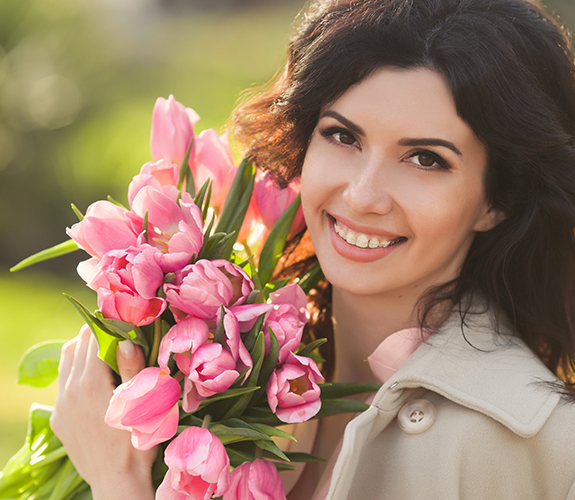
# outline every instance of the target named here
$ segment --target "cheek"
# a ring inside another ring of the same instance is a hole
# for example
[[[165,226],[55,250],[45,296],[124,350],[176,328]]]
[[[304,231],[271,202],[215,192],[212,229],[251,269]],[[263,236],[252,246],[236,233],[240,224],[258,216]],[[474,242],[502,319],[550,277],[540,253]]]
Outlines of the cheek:
[[[316,209],[325,197],[328,190],[328,187],[326,182],[325,163],[316,152],[312,142],[306,155],[302,169],[300,188],[302,207],[306,221],[310,218],[315,207]]]

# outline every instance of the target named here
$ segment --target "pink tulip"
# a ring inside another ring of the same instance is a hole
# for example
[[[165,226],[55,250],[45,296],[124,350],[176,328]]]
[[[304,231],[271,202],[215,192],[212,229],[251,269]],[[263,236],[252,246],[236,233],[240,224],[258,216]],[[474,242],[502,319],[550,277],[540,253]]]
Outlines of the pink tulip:
[[[168,365],[171,353],[175,353],[174,358],[180,369],[184,368],[189,373],[189,358],[197,349],[208,341],[210,335],[209,328],[205,321],[190,316],[181,321],[171,328],[162,339],[160,344],[158,358],[158,365],[166,370]]]
[[[227,132],[220,136],[215,129],[209,129],[201,132],[194,140],[194,155],[190,162],[190,168],[191,168],[197,190],[199,190],[209,177],[212,181],[212,189],[210,206],[214,207],[218,211],[222,207],[236,170],[233,160]]]
[[[239,376],[239,372],[252,366],[251,358],[240,337],[237,319],[233,314],[229,313],[224,316],[224,333],[223,338],[217,340],[210,334],[208,326],[204,320],[189,316],[178,323],[165,335],[161,342],[159,351],[158,362],[161,367],[166,367],[172,353],[179,369],[185,376],[182,407],[187,412],[192,412],[196,410],[204,399],[215,394],[223,392],[228,389]]]
[[[270,173],[266,171],[258,174],[254,188],[253,200],[263,222],[270,231],[274,224],[296,198],[300,191],[300,182],[299,178],[295,178],[285,189],[281,189],[276,186]],[[290,229],[290,237],[301,231],[305,226],[305,222],[301,206],[300,207]]]
[[[312,359],[296,355],[290,352],[286,361],[279,369],[274,371],[270,377],[266,388],[268,400],[270,407],[280,420],[287,423],[297,423],[307,421],[321,409],[320,389],[317,383],[324,380],[315,363]]]
[[[139,326],[147,325],[155,320],[166,308],[166,301],[162,298],[156,297],[156,291],[162,285],[164,276],[161,268],[158,263],[158,251],[148,245],[140,247],[130,247],[125,250],[112,250],[105,254],[100,261],[93,265],[95,259],[79,264],[79,274],[87,280],[89,286],[97,292],[98,300],[98,306],[106,318],[121,320]]]
[[[230,470],[230,462],[222,442],[207,429],[198,427],[188,427],[169,444],[165,451],[165,461],[169,469],[163,481],[156,491],[156,500],[207,500],[215,496],[220,496],[228,489]]]
[[[245,462],[233,470],[230,476],[230,484],[228,489],[223,496],[223,500],[286,500],[286,496],[280,476],[274,464],[266,460],[258,459],[252,462]]]
[[[295,351],[300,345],[305,324],[308,320],[307,303],[307,298],[305,293],[299,285],[295,284],[291,284],[282,288],[276,292],[270,293],[270,302],[274,305],[272,310],[267,315],[264,324],[263,330],[265,335],[266,345],[266,356],[269,349],[270,342],[267,326],[271,328],[277,338],[280,350],[278,362],[283,363],[287,358],[289,353]]]
[[[184,381],[182,408],[187,412],[192,412],[196,410],[204,399],[215,394],[223,392],[229,388],[238,377],[239,373],[236,369],[236,361],[230,352],[224,349],[220,343],[206,343],[196,350],[189,359],[188,366],[183,366],[181,361],[177,365],[187,376]],[[181,356],[180,360],[185,360],[185,356]]]
[[[106,423],[112,427],[132,431],[132,445],[139,450],[146,450],[173,437],[177,431],[179,414],[178,409],[178,402],[180,394],[180,387],[178,382],[169,376],[168,372],[156,367],[149,367],[140,372],[128,382],[120,385],[114,391],[105,418]]]
[[[156,161],[163,159],[181,165],[183,161],[191,140],[194,136],[194,132],[193,127],[199,119],[198,114],[190,108],[187,108],[176,100],[172,94],[168,99],[158,98],[155,104],[153,111],[150,143],[152,158]]]
[[[178,194],[177,189],[173,188],[173,192],[160,191],[148,185],[141,188],[134,197],[132,204],[132,218],[139,221],[143,228],[143,219],[148,215],[147,242],[167,256],[160,258],[160,264],[165,272],[173,272],[181,268],[190,261],[193,255],[198,255],[203,243],[203,221],[201,210],[196,206],[188,193],[183,193],[182,197],[177,202]],[[140,242],[146,241],[140,237]]]
[[[127,210],[107,201],[99,201],[89,206],[82,221],[74,225],[66,230],[67,234],[83,249],[91,256],[99,259],[107,252],[111,250],[123,249],[136,244],[140,231],[131,219]]]
[[[195,264],[187,266],[180,271],[175,273],[175,280],[173,284],[166,284],[164,288],[168,302],[177,320],[182,319],[187,314],[210,321],[214,321],[222,305],[229,306],[243,304],[254,287],[253,283],[247,274],[238,266],[225,260],[199,260]]]
[[[175,189],[175,199],[177,199],[177,187],[179,179],[179,173],[180,167],[176,164],[164,159],[158,161],[145,163],[142,167],[139,174],[135,176],[129,186],[128,193],[128,200],[131,207],[136,194],[145,186],[150,186],[159,191],[163,191],[164,187]]]

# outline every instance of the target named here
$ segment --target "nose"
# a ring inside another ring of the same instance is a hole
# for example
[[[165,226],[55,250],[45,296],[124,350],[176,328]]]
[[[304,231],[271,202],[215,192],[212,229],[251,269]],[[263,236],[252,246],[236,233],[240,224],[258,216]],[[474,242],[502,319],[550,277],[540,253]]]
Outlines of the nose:
[[[359,215],[372,213],[382,215],[389,213],[393,208],[392,185],[392,177],[383,160],[373,158],[355,166],[353,172],[345,186],[342,197],[353,212]]]

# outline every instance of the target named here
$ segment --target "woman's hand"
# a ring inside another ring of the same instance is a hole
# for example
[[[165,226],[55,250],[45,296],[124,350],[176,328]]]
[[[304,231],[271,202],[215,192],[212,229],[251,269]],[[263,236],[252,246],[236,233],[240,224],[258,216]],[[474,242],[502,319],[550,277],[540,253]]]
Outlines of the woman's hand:
[[[85,325],[76,337],[63,346],[59,369],[59,381],[56,402],[50,425],[64,445],[76,469],[91,487],[94,499],[105,500],[133,498],[144,499],[155,497],[151,479],[151,468],[158,449],[139,451],[132,446],[130,432],[110,428],[103,420],[115,385],[111,369],[97,356],[98,348],[97,340]],[[130,342],[125,340],[118,349],[118,364],[122,382],[126,382],[146,366],[142,350]]]

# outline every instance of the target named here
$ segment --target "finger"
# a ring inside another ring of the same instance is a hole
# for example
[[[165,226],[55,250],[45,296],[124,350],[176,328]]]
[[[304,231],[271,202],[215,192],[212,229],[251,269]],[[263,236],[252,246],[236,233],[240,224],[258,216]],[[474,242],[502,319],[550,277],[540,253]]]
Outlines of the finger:
[[[75,348],[72,365],[70,371],[66,385],[68,387],[75,382],[79,382],[85,367],[87,350],[90,342],[90,338],[92,335],[91,330],[85,324],[81,329],[79,334],[77,337],[77,341]]]
[[[99,350],[99,346],[97,338],[93,335],[90,338],[88,349],[86,356],[86,365],[84,374],[92,379],[105,380],[109,380],[111,384],[113,380],[111,371],[105,362],[98,356]]]
[[[78,335],[71,340],[65,343],[62,348],[61,355],[59,363],[58,372],[58,395],[62,394],[66,385],[66,383],[69,377],[73,362],[76,345],[78,341]]]
[[[119,343],[117,351],[117,361],[120,374],[122,379],[122,384],[128,381],[141,371],[146,365],[144,356],[141,348],[137,346],[127,339]]]

